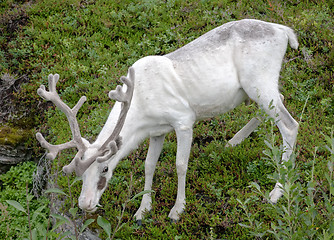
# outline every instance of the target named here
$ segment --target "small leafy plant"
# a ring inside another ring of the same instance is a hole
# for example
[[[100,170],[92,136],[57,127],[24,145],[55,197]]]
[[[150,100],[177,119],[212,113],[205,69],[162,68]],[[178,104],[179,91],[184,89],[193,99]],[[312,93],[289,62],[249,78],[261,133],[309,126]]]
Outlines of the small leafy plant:
[[[122,207],[120,216],[117,216],[117,224],[112,233],[111,228],[111,223],[107,220],[101,216],[98,216],[97,221],[98,225],[102,228],[107,236],[107,240],[111,240],[115,238],[116,234],[126,223],[122,223],[122,218],[123,220],[124,213],[128,204],[133,201],[147,193],[152,193],[155,191],[151,190],[146,190],[139,193],[131,197],[133,189],[133,183],[132,172],[130,176],[130,181],[128,185],[128,192],[126,201],[122,204]]]
[[[44,196],[38,199],[31,194],[29,189],[31,189],[33,172],[35,168],[35,164],[31,162],[26,162],[13,167],[6,173],[0,176],[1,189],[0,200],[1,212],[2,216],[0,219],[0,236],[7,236],[7,239],[22,239],[32,233],[33,229],[42,227],[39,224],[44,224],[49,214],[47,206],[48,201]]]
[[[261,188],[256,182],[252,182],[250,186],[257,198],[248,198],[244,201],[237,199],[244,212],[245,222],[238,225],[249,229],[249,235],[262,238],[267,235],[271,235],[276,239],[332,239],[334,236],[334,207],[331,201],[334,195],[334,179],[333,175],[334,155],[334,140],[332,131],[331,137],[325,135],[328,145],[325,147],[332,153],[327,163],[328,172],[325,174],[327,182],[320,184],[314,177],[314,168],[317,148],[315,148],[310,180],[303,182],[301,178],[300,170],[297,168],[294,155],[286,162],[280,164],[282,150],[273,144],[267,142],[268,149],[264,152],[267,157],[267,160],[272,162],[276,170],[272,177],[273,180],[282,184],[283,195],[277,204],[271,204],[269,196],[269,192],[261,190]],[[248,206],[255,199],[258,201],[262,197],[267,203],[264,214],[270,214],[271,221],[270,226],[258,219],[258,213],[252,213]]]

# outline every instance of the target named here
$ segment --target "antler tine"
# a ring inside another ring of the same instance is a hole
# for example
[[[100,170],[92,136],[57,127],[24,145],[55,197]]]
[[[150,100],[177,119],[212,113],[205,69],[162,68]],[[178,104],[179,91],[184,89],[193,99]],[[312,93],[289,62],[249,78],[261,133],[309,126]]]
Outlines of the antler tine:
[[[111,135],[100,148],[101,153],[109,152],[107,154],[96,159],[99,162],[103,162],[109,159],[112,155],[116,153],[121,144],[121,138],[119,135],[122,128],[124,124],[127,113],[129,109],[133,94],[134,87],[135,73],[134,69],[131,66],[128,71],[128,77],[122,76],[121,80],[127,87],[126,92],[123,91],[121,86],[118,85],[115,90],[109,91],[109,98],[113,99],[117,101],[122,102],[122,108],[120,113],[119,118]]]
[[[86,161],[82,161],[81,158],[83,156],[85,149],[80,149],[77,153],[73,160],[72,159],[71,163],[63,167],[63,171],[65,174],[69,174],[75,171],[77,176],[82,176],[83,172],[90,166],[93,161],[93,159],[89,159]]]
[[[63,144],[55,145],[48,143],[40,132],[39,131],[36,135],[37,140],[39,141],[42,147],[48,149],[49,153],[46,156],[46,158],[50,160],[54,160],[59,152],[62,150],[69,148],[76,147],[76,146],[73,140],[69,142]]]
[[[82,140],[78,123],[76,117],[78,111],[86,100],[85,96],[81,97],[77,104],[71,109],[61,100],[56,90],[56,85],[59,79],[59,75],[57,74],[53,75],[51,73],[48,77],[49,91],[47,91],[44,85],[41,85],[37,92],[39,96],[48,101],[52,102],[63,112],[64,112],[67,118],[70,125],[71,130],[73,139],[66,143],[58,145],[53,145],[47,142],[40,132],[35,135],[37,139],[43,147],[48,149],[49,151],[47,158],[53,160],[60,151],[69,148],[76,147],[78,150],[78,152],[70,165],[75,165],[74,162],[79,160],[75,160],[81,158],[86,148]],[[67,167],[68,173],[73,171],[72,167]]]

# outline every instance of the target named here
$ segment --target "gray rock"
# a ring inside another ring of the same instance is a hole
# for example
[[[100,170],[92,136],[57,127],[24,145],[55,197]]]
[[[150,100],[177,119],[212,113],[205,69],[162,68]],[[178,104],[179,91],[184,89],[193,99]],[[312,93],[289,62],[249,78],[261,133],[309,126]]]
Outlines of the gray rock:
[[[27,150],[24,146],[19,146],[15,147],[8,145],[0,145],[0,174],[4,173],[5,172],[12,166],[24,161],[29,161],[31,158],[31,151]]]

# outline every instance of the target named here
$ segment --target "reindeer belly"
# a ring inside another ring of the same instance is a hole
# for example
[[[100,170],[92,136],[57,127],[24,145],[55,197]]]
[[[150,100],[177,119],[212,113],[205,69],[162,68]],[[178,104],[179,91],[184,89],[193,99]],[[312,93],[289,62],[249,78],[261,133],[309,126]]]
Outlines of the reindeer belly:
[[[210,95],[210,92],[205,93],[205,98],[203,94],[202,100],[194,99],[191,105],[196,114],[196,118],[199,120],[218,115],[222,114],[229,111],[233,109],[239,105],[248,98],[243,89],[234,89],[229,91],[225,91],[217,92],[211,91],[212,95]]]

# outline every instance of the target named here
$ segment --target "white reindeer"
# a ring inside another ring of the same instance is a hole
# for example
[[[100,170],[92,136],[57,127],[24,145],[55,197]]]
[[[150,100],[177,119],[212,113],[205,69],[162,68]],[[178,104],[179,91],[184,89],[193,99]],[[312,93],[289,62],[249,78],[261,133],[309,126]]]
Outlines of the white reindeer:
[[[294,31],[285,26],[256,20],[242,20],[225,24],[212,30],[172,53],[162,56],[148,56],[139,60],[129,69],[128,76],[120,79],[126,84],[110,92],[109,96],[117,101],[112,109],[108,119],[94,143],[90,143],[81,137],[76,115],[86,98],[82,97],[74,108],[70,109],[59,97],[56,91],[56,85],[59,75],[49,75],[49,92],[42,85],[37,92],[42,98],[51,101],[65,113],[71,126],[73,140],[65,144],[55,145],[49,144],[40,133],[36,135],[42,146],[49,150],[48,159],[54,159],[58,152],[66,148],[76,147],[78,152],[71,163],[62,169],[66,174],[75,171],[78,176],[82,176],[83,184],[79,200],[79,207],[89,212],[96,211],[101,196],[118,163],[140,144],[145,138],[150,137],[150,144],[145,163],[145,190],[151,190],[153,176],[163,144],[165,134],[173,130],[176,132],[177,142],[176,164],[178,180],[178,186],[176,202],[169,214],[169,218],[174,221],[178,220],[186,205],[185,187],[188,162],[192,142],[193,128],[196,121],[218,115],[233,109],[249,98],[253,100],[275,120],[282,135],[285,151],[281,159],[288,160],[296,141],[298,125],[283,105],[278,88],[278,82],[282,61],[289,41],[291,47],[295,49],[299,46]],[[142,221],[144,211],[151,211],[151,195],[148,193],[143,196],[140,207],[135,215],[138,222]],[[246,137],[259,123],[254,118],[230,143],[234,145]],[[270,195],[274,204],[283,193],[278,182]]]

